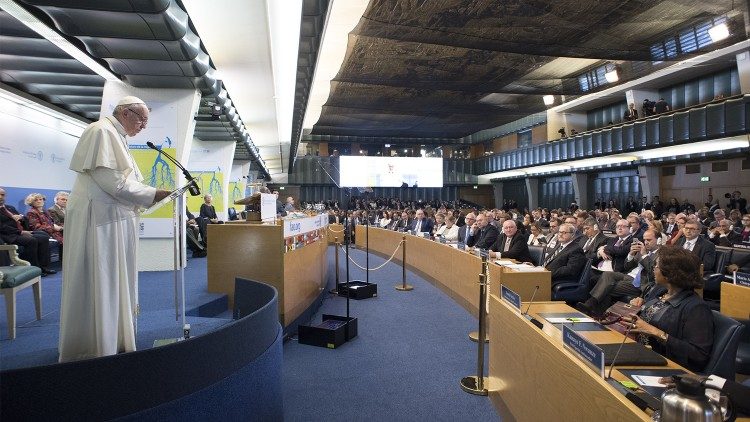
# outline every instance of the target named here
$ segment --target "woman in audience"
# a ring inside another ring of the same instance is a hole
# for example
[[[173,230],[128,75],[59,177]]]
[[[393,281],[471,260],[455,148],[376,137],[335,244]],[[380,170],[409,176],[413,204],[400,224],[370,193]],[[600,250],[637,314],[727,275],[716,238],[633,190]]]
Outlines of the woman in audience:
[[[536,223],[532,223],[530,226],[530,234],[527,241],[527,245],[540,246],[544,246],[547,242],[545,237],[540,226]]]
[[[437,235],[438,231],[445,225],[445,221],[446,219],[445,214],[441,213],[436,213],[434,219],[433,236]]]
[[[657,241],[657,245],[665,245],[670,238],[667,234],[663,232],[663,226],[661,221],[653,219],[651,220],[646,220],[646,223],[649,229],[654,230],[654,232],[658,234]]]
[[[436,230],[435,237],[441,236],[447,241],[458,241],[459,227],[455,224],[456,220],[453,215],[449,215],[445,219],[445,224]]]
[[[666,243],[670,245],[675,245],[679,241],[682,236],[684,236],[683,232],[683,228],[687,221],[687,216],[682,213],[676,215],[677,229],[673,231],[673,232],[670,238]]]
[[[44,210],[45,198],[44,196],[38,193],[32,193],[26,197],[25,202],[30,208],[26,215],[30,231],[44,231],[61,244],[63,244],[63,227],[54,223],[48,211]]]
[[[387,226],[391,223],[392,217],[392,213],[389,211],[382,211],[379,213],[381,217],[379,221],[379,227],[383,228],[387,228]]]
[[[712,350],[714,328],[712,312],[708,305],[693,289],[702,287],[702,278],[699,273],[700,261],[692,252],[673,246],[663,246],[658,250],[654,273],[656,283],[667,288],[668,293],[645,302],[638,315],[625,316],[623,321],[631,324],[631,332],[639,334],[638,338],[640,342],[651,346],[653,350],[693,371],[700,372],[704,370]]]

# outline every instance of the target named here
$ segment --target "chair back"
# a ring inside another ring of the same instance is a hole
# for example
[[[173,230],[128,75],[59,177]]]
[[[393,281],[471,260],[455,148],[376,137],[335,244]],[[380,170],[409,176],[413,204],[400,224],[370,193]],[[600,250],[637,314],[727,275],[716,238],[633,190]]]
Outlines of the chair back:
[[[536,266],[542,265],[545,246],[528,245],[531,262]]]
[[[234,207],[229,207],[228,210],[228,219],[231,221],[238,220],[237,213]]]
[[[713,312],[714,332],[714,341],[712,351],[707,364],[703,372],[705,374],[714,374],[726,379],[735,380],[736,357],[739,344],[744,327],[741,323],[714,310]]]

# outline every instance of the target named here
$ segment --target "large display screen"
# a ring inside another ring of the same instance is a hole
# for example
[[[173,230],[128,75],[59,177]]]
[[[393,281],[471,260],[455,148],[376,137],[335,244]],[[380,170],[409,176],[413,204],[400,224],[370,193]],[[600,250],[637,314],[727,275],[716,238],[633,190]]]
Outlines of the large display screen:
[[[340,161],[340,185],[346,187],[443,187],[443,158],[405,157],[341,156]]]

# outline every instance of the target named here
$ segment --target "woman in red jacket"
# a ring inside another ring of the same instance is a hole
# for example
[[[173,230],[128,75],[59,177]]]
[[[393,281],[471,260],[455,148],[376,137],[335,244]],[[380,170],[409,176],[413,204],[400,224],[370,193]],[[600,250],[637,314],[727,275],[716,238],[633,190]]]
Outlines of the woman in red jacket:
[[[44,196],[38,193],[33,193],[28,195],[25,202],[30,208],[26,215],[30,231],[43,231],[47,233],[62,245],[63,243],[63,227],[54,223],[48,211],[44,210],[45,198]]]

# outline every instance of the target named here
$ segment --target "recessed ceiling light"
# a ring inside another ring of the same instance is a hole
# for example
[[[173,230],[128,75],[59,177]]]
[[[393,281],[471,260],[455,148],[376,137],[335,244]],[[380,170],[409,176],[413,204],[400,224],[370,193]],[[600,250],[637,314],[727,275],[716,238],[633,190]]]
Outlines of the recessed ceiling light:
[[[725,39],[729,37],[729,30],[726,23],[721,23],[714,26],[708,30],[708,34],[713,42],[717,42]]]
[[[552,95],[545,95],[543,98],[543,100],[544,104],[548,106],[554,104],[555,100],[554,96]]]

